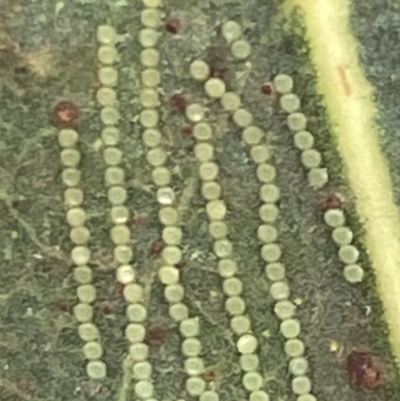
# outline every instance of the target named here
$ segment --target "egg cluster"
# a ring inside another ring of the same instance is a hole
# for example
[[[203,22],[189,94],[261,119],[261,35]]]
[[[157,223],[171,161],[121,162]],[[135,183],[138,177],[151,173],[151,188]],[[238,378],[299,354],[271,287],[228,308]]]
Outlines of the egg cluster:
[[[249,393],[249,400],[254,401],[268,401],[269,397],[267,392],[263,390],[264,385],[263,378],[259,370],[259,360],[257,354],[258,342],[252,331],[250,318],[247,313],[245,300],[242,296],[243,284],[237,276],[238,266],[234,256],[234,247],[229,238],[229,230],[225,219],[227,211],[227,207],[223,199],[223,193],[219,178],[219,168],[215,158],[213,129],[210,124],[204,119],[201,105],[195,105],[196,113],[191,113],[191,105],[187,109],[187,118],[195,123],[193,132],[196,142],[194,153],[197,160],[199,176],[201,180],[201,193],[206,203],[206,212],[208,216],[208,231],[214,242],[213,250],[218,260],[218,271],[222,279],[222,290],[225,296],[225,308],[230,318],[230,326],[236,337],[236,348],[240,355],[240,366],[243,373],[242,378],[242,384]],[[204,81],[204,91],[212,99],[220,99],[221,103],[234,113],[234,118],[243,124],[251,123],[252,115],[244,109],[240,109],[240,98],[234,92],[226,92],[225,83],[219,78],[209,77],[209,69],[206,63],[200,60],[195,60],[190,67],[190,73],[195,80]],[[241,35],[240,26],[233,22],[223,26],[223,31],[226,36],[238,39]]]
[[[181,247],[182,231],[179,211],[177,207],[177,198],[172,183],[172,171],[167,167],[168,155],[163,145],[164,138],[159,128],[159,94],[160,72],[158,68],[160,57],[157,42],[160,34],[157,30],[161,20],[161,12],[156,6],[156,1],[142,11],[141,20],[143,27],[139,34],[139,41],[142,47],[140,56],[141,68],[141,87],[139,95],[139,100],[142,107],[140,122],[143,129],[142,139],[147,149],[146,159],[152,170],[152,177],[156,190],[156,198],[160,208],[158,214],[160,223],[162,227],[162,238],[165,245],[160,253],[161,261],[157,276],[164,285],[164,296],[169,305],[169,316],[179,324],[179,331],[181,335],[181,351],[185,359],[184,368],[187,375],[185,385],[187,393],[204,401],[218,401],[217,394],[206,390],[206,384],[201,375],[204,371],[204,364],[201,356],[202,346],[198,337],[200,329],[200,321],[198,317],[192,316],[185,302],[185,290],[180,281],[180,273],[177,265],[182,261],[182,252]],[[188,115],[194,117],[201,112],[196,105],[192,105],[187,111]]]
[[[294,133],[294,144],[301,152],[301,162],[308,171],[308,180],[310,185],[315,188],[322,188],[328,181],[328,169],[321,167],[322,159],[321,153],[314,148],[314,138],[312,134],[306,130],[307,124],[307,118],[300,111],[300,99],[296,94],[292,93],[293,89],[293,80],[289,75],[281,74],[274,78],[274,85],[280,95],[280,106],[288,114],[287,123],[289,127]],[[349,227],[345,225],[345,217],[343,212],[339,207],[325,211],[324,220],[327,225],[333,228],[332,238],[339,247],[338,257],[345,264],[344,273],[345,279],[351,283],[357,283],[363,280],[364,272],[362,268],[357,262],[359,258],[359,252],[357,248],[351,244],[353,237],[353,233]]]
[[[204,89],[204,101],[189,102],[181,109],[189,122],[194,142],[193,152],[196,162],[201,195],[205,204],[208,234],[212,239],[212,251],[217,261],[216,269],[221,279],[225,310],[230,322],[241,372],[241,382],[250,401],[270,401],[268,382],[263,376],[259,356],[260,347],[246,304],[240,268],[227,221],[228,206],[225,201],[220,168],[216,155],[215,123],[209,118],[205,104],[210,103],[218,107],[241,132],[241,139],[258,182],[259,199],[257,236],[268,292],[284,343],[293,395],[298,401],[317,401],[311,393],[310,367],[306,355],[306,347],[301,338],[301,325],[296,313],[296,304],[292,301],[283,258],[285,250],[280,240],[279,228],[281,191],[276,179],[277,173],[273,152],[265,131],[242,100],[240,92],[230,88],[223,78],[212,75],[212,68],[205,61],[199,59],[190,62],[188,73]],[[152,186],[158,206],[158,220],[163,245],[156,262],[158,279],[163,285],[164,298],[168,304],[169,319],[177,325],[180,336],[180,351],[184,361],[186,395],[203,401],[219,401],[219,388],[206,382],[201,340],[201,316],[194,315],[186,296],[179,266],[183,260],[183,223],[174,183],[174,176],[161,121],[162,88],[161,81],[160,30],[165,16],[161,8],[161,0],[143,0],[137,41],[140,45],[140,87],[137,96],[141,108],[138,120],[147,163],[151,170]],[[163,396],[156,393],[146,337],[147,315],[145,289],[137,276],[130,221],[130,211],[127,206],[127,186],[123,164],[123,134],[119,127],[120,115],[117,89],[119,56],[117,46],[120,37],[112,25],[100,25],[97,30],[98,89],[96,99],[100,109],[101,132],[99,141],[105,168],[104,183],[109,204],[110,238],[113,245],[113,263],[116,267],[114,280],[122,286],[127,322],[125,329],[135,397],[142,400],[155,401]],[[104,379],[107,374],[99,332],[93,321],[93,303],[96,298],[96,289],[92,283],[94,273],[91,268],[90,233],[85,224],[88,217],[83,207],[84,195],[81,185],[79,128],[61,128],[58,138],[61,149],[62,179],[65,186],[64,199],[73,247],[71,251],[78,301],[74,308],[80,338],[84,341],[83,350],[89,378]],[[287,125],[292,134],[311,187],[320,189],[328,182],[328,171],[322,164],[322,154],[314,148],[314,137],[307,129],[307,118],[300,110],[300,98],[293,93],[294,81],[288,74],[278,74],[272,81],[273,90],[278,94],[281,109],[287,114]],[[362,281],[363,269],[358,265],[359,251],[352,243],[354,234],[345,223],[344,213],[338,206],[324,211],[324,222],[332,228],[332,239],[339,247],[338,256],[345,265],[344,276],[350,283]],[[236,21],[227,21],[221,25],[221,32],[236,63],[247,62],[252,54],[252,47],[244,37],[242,28]]]
[[[79,149],[79,135],[76,129],[61,129],[58,135],[59,144],[61,148],[62,180],[66,188],[64,192],[64,202],[68,210],[66,216],[67,222],[70,227],[70,238],[73,245],[71,252],[71,259],[74,265],[74,278],[78,285],[77,290],[77,298],[78,302],[74,307],[73,312],[78,324],[78,334],[85,343],[83,347],[84,356],[88,360],[87,367],[87,372],[90,377],[96,379],[103,379],[106,374],[106,366],[101,359],[103,352],[99,339],[99,332],[93,321],[93,309],[92,304],[96,298],[96,290],[92,283],[93,272],[89,265],[91,258],[91,252],[88,244],[90,236],[90,232],[86,226],[87,215],[83,207],[84,195],[81,184],[81,172],[79,168],[79,164],[81,157]]]

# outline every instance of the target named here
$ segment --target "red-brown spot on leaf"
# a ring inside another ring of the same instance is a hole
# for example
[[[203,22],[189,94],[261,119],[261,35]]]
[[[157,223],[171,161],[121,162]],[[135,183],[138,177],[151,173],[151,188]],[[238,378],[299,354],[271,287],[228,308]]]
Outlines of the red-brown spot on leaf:
[[[107,301],[103,301],[105,302],[102,302],[100,309],[103,314],[108,315],[113,313],[114,312],[114,308],[111,302]]]
[[[261,92],[265,95],[270,95],[274,92],[274,88],[272,84],[273,83],[267,82],[261,86]]]
[[[218,380],[220,374],[216,366],[210,366],[206,368],[205,369],[201,376],[206,383],[209,384],[214,382]]]
[[[382,384],[382,368],[376,357],[365,351],[353,350],[347,357],[346,367],[349,375],[350,380],[357,389],[373,389]]]
[[[172,110],[184,113],[189,103],[190,99],[188,94],[182,91],[173,94],[170,99],[170,105]]]
[[[180,19],[172,17],[167,19],[165,26],[166,29],[169,33],[176,34],[180,31],[181,25]]]
[[[117,282],[115,286],[115,290],[118,295],[122,295],[125,287],[122,283]]]
[[[188,125],[184,125],[186,126],[183,126],[181,132],[182,130],[182,132],[185,136],[189,136],[192,135],[193,131],[193,130],[192,126]]]
[[[320,202],[321,207],[323,211],[326,211],[330,209],[338,208],[342,208],[343,204],[343,202],[341,198],[337,195],[333,194],[329,194],[323,198]]]
[[[80,114],[80,110],[76,104],[70,101],[61,101],[54,107],[52,111],[51,116],[52,123],[56,126],[60,128],[76,128],[79,122]]]
[[[162,326],[157,325],[148,328],[146,334],[145,340],[144,340],[147,345],[152,346],[160,346],[164,341],[168,333],[168,329],[167,328]]]
[[[147,213],[140,213],[135,217],[135,221],[137,225],[142,226],[146,226],[149,222],[149,217]]]
[[[164,247],[164,241],[160,238],[156,240],[150,245],[149,251],[149,255],[152,256],[159,256]]]
[[[68,301],[64,300],[58,300],[55,305],[57,309],[62,310],[60,311],[66,312],[70,311],[70,305]]]
[[[213,65],[211,66],[210,67],[210,76],[216,78],[224,78],[224,77],[227,73],[229,71],[227,67]]]

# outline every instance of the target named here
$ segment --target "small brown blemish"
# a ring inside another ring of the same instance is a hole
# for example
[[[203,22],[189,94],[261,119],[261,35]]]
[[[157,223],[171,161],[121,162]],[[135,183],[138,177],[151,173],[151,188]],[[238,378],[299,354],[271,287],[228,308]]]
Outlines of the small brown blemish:
[[[332,193],[325,196],[320,202],[321,209],[325,212],[326,211],[330,209],[338,208],[341,209],[343,205],[343,200],[337,195]]]
[[[352,92],[351,86],[348,77],[348,72],[346,68],[344,66],[340,65],[337,67],[338,71],[340,80],[346,96],[351,96]]]
[[[123,284],[118,282],[117,284],[116,282],[115,290],[118,295],[122,295],[125,287]]]
[[[165,27],[168,32],[173,34],[177,34],[179,31],[181,27],[181,23],[179,19],[171,17],[166,22]]]
[[[76,128],[79,122],[80,114],[80,110],[78,106],[74,103],[70,101],[60,101],[53,109],[51,114],[51,118],[54,125],[60,128]]]
[[[106,315],[112,314],[114,310],[114,308],[112,304],[108,301],[103,301],[101,305],[101,312]]]
[[[220,66],[212,66],[214,65],[210,66],[210,76],[216,78],[224,78],[224,77],[228,72],[229,71],[228,68]]]
[[[205,382],[209,385],[212,383],[213,383],[219,379],[220,372],[218,370],[216,366],[210,366],[206,368],[205,369],[201,376]]]
[[[372,355],[369,352],[354,350],[348,355],[346,366],[350,380],[357,389],[361,389],[365,388],[369,389],[373,389],[382,384],[382,368],[377,358]]]
[[[162,326],[153,326],[147,329],[145,340],[144,342],[150,346],[160,346],[164,341],[167,335],[168,331],[168,329]]]
[[[61,300],[57,301],[55,306],[60,310],[64,312],[69,312],[70,308],[70,307],[69,303],[65,300]]]
[[[164,241],[160,238],[156,240],[151,244],[148,252],[150,256],[159,256],[164,247]]]
[[[175,111],[180,111],[178,112],[184,113],[189,103],[190,99],[188,94],[182,91],[173,94],[170,99],[170,104],[171,108]]]
[[[261,87],[261,91],[263,94],[268,96],[272,94],[274,89],[272,83],[268,82],[265,82]]]
[[[146,226],[149,222],[149,217],[147,213],[140,213],[135,217],[135,221],[138,226]]]
[[[182,132],[185,136],[189,136],[193,133],[193,129],[192,126],[188,125],[184,125],[186,126],[183,126],[181,132],[182,130]]]

